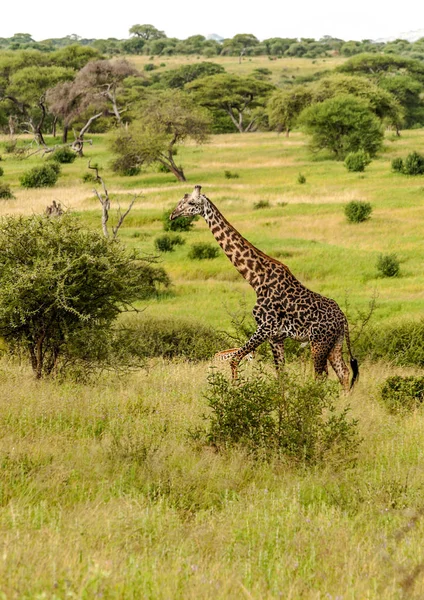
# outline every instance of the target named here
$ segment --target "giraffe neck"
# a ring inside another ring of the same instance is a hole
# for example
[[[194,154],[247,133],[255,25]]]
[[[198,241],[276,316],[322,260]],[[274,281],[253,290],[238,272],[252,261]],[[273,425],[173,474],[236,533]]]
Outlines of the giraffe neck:
[[[204,217],[211,231],[218,243],[234,266],[240,273],[250,284],[254,288],[258,287],[266,278],[269,266],[272,262],[276,262],[251,244],[230,224],[211,201],[207,200],[204,211]]]

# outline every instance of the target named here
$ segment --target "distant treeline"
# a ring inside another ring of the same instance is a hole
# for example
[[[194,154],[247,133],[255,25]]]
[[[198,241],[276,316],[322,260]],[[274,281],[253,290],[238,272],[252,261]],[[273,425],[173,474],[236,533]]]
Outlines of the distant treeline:
[[[355,41],[347,41],[329,36],[325,36],[318,40],[311,38],[286,38],[274,37],[260,41],[252,34],[239,34],[227,39],[208,39],[202,35],[194,35],[184,40],[167,37],[164,32],[151,25],[132,25],[128,39],[109,38],[105,39],[89,39],[71,35],[61,38],[52,38],[36,42],[29,33],[17,33],[9,38],[0,38],[0,48],[12,50],[35,49],[45,52],[51,52],[67,46],[77,44],[94,48],[103,54],[111,55],[130,54],[140,55],[165,56],[177,54],[194,54],[209,57],[218,56],[248,56],[267,55],[271,57],[287,56],[312,58],[339,55],[348,57],[365,52],[395,54],[417,59],[424,60],[424,37],[415,42],[399,39],[386,43],[369,40]]]

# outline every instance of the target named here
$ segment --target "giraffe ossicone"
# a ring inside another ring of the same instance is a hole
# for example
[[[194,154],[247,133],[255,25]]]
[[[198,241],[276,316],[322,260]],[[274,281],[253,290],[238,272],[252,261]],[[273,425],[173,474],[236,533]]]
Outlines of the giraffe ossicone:
[[[344,389],[349,390],[349,371],[344,361],[342,353],[344,338],[348,349],[353,376],[350,385],[351,389],[359,375],[358,364],[351,351],[348,323],[345,315],[335,301],[305,287],[291,272],[287,266],[256,248],[237,231],[220,212],[216,206],[201,192],[201,185],[196,185],[192,193],[184,195],[170,216],[171,221],[180,216],[190,216],[201,215],[205,220],[216,240],[234,266],[255,290],[257,298],[253,313],[257,326],[256,331],[242,347],[221,352],[230,359],[233,378],[237,378],[237,366],[242,359],[253,352],[259,345],[266,341],[270,342],[275,364],[278,370],[284,365],[284,339],[289,338],[302,342],[310,342],[316,376],[328,373],[329,361]]]

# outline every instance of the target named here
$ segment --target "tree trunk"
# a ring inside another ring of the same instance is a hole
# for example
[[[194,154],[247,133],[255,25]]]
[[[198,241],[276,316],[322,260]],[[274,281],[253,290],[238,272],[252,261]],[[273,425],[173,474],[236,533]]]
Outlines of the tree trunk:
[[[176,177],[180,182],[185,182],[187,181],[182,168],[177,166],[173,158],[172,151],[172,147],[168,150],[168,155],[166,160],[159,159],[159,161],[167,167]]]
[[[54,119],[52,125],[52,135],[55,139],[56,138],[57,132],[57,127],[58,117],[54,117]]]
[[[63,128],[62,141],[65,145],[67,143],[68,139],[69,125],[65,124],[64,124]]]

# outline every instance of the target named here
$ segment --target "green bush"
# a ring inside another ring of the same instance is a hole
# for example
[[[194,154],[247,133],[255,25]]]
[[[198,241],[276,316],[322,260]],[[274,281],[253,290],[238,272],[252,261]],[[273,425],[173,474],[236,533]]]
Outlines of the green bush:
[[[424,156],[416,152],[411,152],[406,158],[403,164],[403,173],[409,175],[420,175],[424,174]]]
[[[258,210],[266,208],[270,208],[270,202],[267,200],[259,200],[258,202],[254,203],[253,208],[254,210]]]
[[[0,165],[0,177],[4,175],[4,171],[2,167]]]
[[[217,247],[208,243],[200,242],[192,245],[188,255],[190,259],[197,260],[212,259],[216,258],[219,254],[219,247]]]
[[[280,378],[267,374],[262,370],[258,370],[250,379],[241,376],[236,382],[230,381],[220,372],[212,372],[208,379],[208,389],[205,395],[211,411],[208,417],[209,427],[206,433],[206,440],[219,449],[235,446],[244,447],[249,452],[262,457],[285,456],[299,463],[316,464],[323,463],[331,456],[340,463],[351,462],[355,455],[359,443],[356,420],[348,420],[349,407],[337,413],[336,402],[339,392],[336,382],[320,381],[308,379],[302,381],[291,374]]]
[[[69,164],[74,162],[77,156],[75,152],[70,149],[70,148],[66,146],[56,149],[51,155],[50,159],[58,163],[63,164]]]
[[[405,411],[409,411],[423,404],[424,400],[424,376],[410,376],[406,377],[396,376],[392,376],[387,379],[381,388],[381,399],[391,413],[397,413]]]
[[[368,102],[364,100],[351,95],[340,95],[311,105],[302,112],[299,119],[306,133],[312,136],[311,144],[314,150],[327,149],[334,153],[336,159],[343,160],[350,152],[365,151],[372,157],[381,149],[384,137],[381,121],[370,109]]]
[[[372,211],[372,207],[370,203],[361,201],[350,201],[345,207],[344,211],[348,221],[352,223],[358,223],[363,222],[369,219],[371,215]]]
[[[65,371],[77,362],[92,366],[96,361],[96,356],[105,356],[113,326],[119,314],[136,301],[156,294],[161,287],[170,284],[165,271],[132,253],[116,240],[112,241],[97,233],[83,228],[78,220],[70,215],[65,214],[54,219],[45,216],[9,217],[0,220],[0,334],[14,352],[27,357],[37,378]]]
[[[0,184],[0,199],[13,199],[14,197],[13,193],[11,192],[10,185],[8,184]]]
[[[351,172],[364,172],[365,168],[371,161],[369,154],[363,150],[359,150],[356,152],[352,152],[347,155],[344,161],[346,168]]]
[[[297,178],[297,182],[300,184],[305,184],[306,182],[306,177],[301,173],[299,173]]]
[[[393,254],[382,254],[378,257],[377,264],[377,269],[381,277],[397,277],[400,271],[400,266],[399,261],[396,254],[392,253]]]
[[[183,232],[190,231],[193,227],[195,222],[198,218],[197,216],[187,217],[178,217],[171,221],[169,217],[173,211],[165,211],[162,218],[163,226],[164,231],[178,231]]]
[[[60,172],[60,165],[56,163],[34,167],[23,174],[20,179],[21,187],[28,188],[53,187],[57,182]]]
[[[232,172],[228,170],[225,170],[224,173],[226,179],[234,179],[239,178],[239,174],[235,172]]]
[[[129,153],[128,154],[124,154],[115,159],[111,164],[111,170],[117,173],[122,176],[133,176],[138,175],[141,171],[141,167],[139,163],[139,157],[133,154]]]
[[[185,244],[185,240],[181,236],[177,235],[165,234],[157,238],[156,238],[154,243],[157,250],[161,252],[171,252],[175,250],[175,246]]]
[[[96,181],[96,177],[91,173],[84,173],[81,179],[85,183],[93,183]]]
[[[360,361],[366,358],[373,360],[385,360],[400,366],[415,366],[424,367],[424,319],[420,321],[406,321],[398,324],[375,327],[369,327],[363,331],[359,339],[354,341],[355,354]]]
[[[391,163],[391,167],[394,172],[398,172],[402,173],[404,168],[403,159],[399,157],[395,158],[394,158]]]
[[[223,334],[217,332],[210,327],[196,321],[174,318],[148,318],[143,316],[137,319],[126,319],[120,333],[121,343],[130,354],[141,359],[160,357],[168,359],[183,358],[192,361],[201,361],[209,359],[225,345]]]

